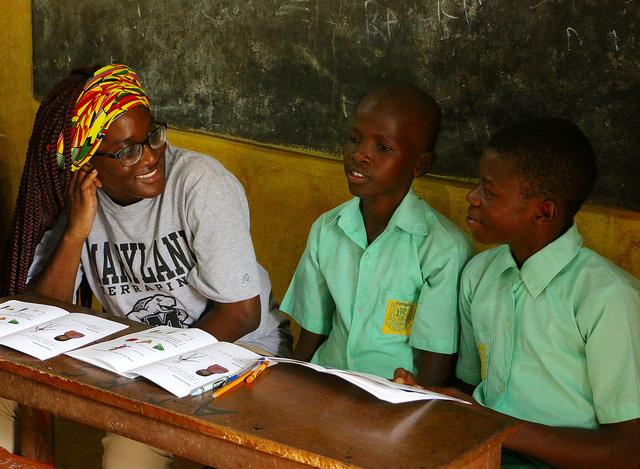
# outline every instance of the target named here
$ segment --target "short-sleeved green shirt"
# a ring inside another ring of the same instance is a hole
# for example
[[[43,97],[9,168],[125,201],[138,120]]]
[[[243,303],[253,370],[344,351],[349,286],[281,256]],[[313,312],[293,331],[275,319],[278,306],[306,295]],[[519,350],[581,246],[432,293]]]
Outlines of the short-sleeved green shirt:
[[[500,246],[475,256],[468,264],[462,276],[460,290],[461,335],[457,374],[460,379],[477,386],[474,395],[478,402],[497,411],[525,420],[553,426],[596,428],[601,424],[615,423],[640,417],[640,281],[582,245],[582,239],[575,226],[531,257],[518,269],[507,246]]]
[[[400,367],[416,372],[414,361],[419,349],[451,355],[457,351],[459,324],[457,313],[457,297],[460,272],[471,254],[471,246],[466,235],[451,222],[433,209],[410,190],[394,213],[385,230],[368,246],[359,198],[355,198],[320,216],[312,226],[306,247],[280,309],[291,315],[305,330],[329,336],[315,353],[312,362],[325,366],[371,373],[390,379],[395,368]]]

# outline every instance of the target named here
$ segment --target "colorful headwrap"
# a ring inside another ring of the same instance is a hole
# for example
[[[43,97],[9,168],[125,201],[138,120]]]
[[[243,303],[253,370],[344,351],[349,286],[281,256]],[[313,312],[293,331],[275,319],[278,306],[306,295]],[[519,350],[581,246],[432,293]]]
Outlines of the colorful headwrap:
[[[149,100],[141,86],[139,76],[127,66],[119,64],[112,64],[97,70],[85,85],[76,103],[72,120],[71,137],[72,146],[71,151],[72,166],[70,170],[75,171],[83,165],[94,155],[111,123],[132,107],[140,105],[150,108]],[[64,139],[61,132],[56,145],[58,164],[62,169],[64,163]]]

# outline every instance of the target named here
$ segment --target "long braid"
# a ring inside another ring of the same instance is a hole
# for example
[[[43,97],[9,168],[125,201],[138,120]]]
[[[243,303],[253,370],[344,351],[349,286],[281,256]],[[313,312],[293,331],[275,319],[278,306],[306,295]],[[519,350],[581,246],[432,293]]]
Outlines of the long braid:
[[[57,85],[41,104],[36,116],[27,152],[3,264],[0,288],[2,296],[19,293],[25,290],[28,271],[33,260],[36,248],[43,236],[45,231],[51,228],[64,206],[64,196],[70,181],[71,143],[70,135],[71,121],[75,104],[83,86],[94,70],[73,71],[70,76]],[[56,142],[61,132],[64,132],[64,167],[62,171],[58,168],[56,154]]]

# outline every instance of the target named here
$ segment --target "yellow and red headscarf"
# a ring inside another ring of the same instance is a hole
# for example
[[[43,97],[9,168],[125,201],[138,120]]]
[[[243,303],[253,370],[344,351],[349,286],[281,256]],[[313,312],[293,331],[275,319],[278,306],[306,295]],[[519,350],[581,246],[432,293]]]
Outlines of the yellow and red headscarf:
[[[150,109],[149,100],[141,86],[139,76],[127,66],[119,64],[111,64],[97,70],[85,85],[76,103],[72,119],[71,138],[71,157],[72,161],[71,170],[75,171],[83,165],[94,155],[111,123],[129,109],[138,105],[143,105]],[[56,146],[58,163],[62,169],[64,162],[64,139],[62,133],[58,138]]]

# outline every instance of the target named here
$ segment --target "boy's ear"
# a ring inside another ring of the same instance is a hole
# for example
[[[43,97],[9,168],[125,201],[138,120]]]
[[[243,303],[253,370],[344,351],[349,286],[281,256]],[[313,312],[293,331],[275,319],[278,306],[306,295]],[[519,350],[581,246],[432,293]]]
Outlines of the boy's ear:
[[[424,175],[429,172],[436,159],[436,155],[435,152],[423,152],[418,156],[418,160],[416,166],[414,170],[414,177],[419,177]]]
[[[550,199],[542,199],[538,204],[536,212],[536,223],[541,224],[546,224],[551,222],[555,220],[559,215],[559,208],[556,202]]]

